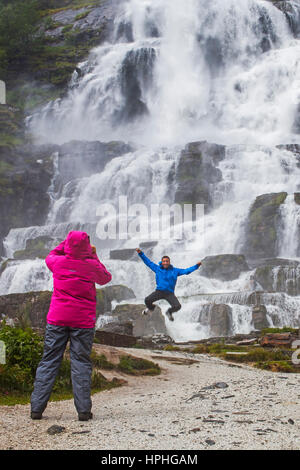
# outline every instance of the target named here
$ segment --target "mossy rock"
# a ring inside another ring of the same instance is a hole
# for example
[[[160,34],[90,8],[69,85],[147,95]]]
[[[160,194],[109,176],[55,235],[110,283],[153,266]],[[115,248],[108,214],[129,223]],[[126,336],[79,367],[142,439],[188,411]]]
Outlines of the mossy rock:
[[[202,264],[199,273],[204,276],[211,278],[219,279],[223,281],[227,281],[237,279],[241,273],[241,272],[249,270],[249,267],[245,258],[244,254],[219,254],[221,255],[209,256],[205,257],[202,261]]]

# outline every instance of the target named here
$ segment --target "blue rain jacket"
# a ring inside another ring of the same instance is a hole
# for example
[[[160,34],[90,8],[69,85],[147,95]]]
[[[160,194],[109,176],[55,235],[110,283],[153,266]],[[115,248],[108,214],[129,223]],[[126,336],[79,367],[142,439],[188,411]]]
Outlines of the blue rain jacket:
[[[143,252],[138,253],[140,257],[143,261],[152,271],[156,273],[156,289],[161,290],[168,291],[173,293],[174,291],[178,276],[190,274],[199,268],[201,266],[197,265],[197,264],[191,267],[184,269],[177,268],[170,264],[167,269],[162,266],[162,261],[159,262],[159,264],[156,264],[149,259]]]

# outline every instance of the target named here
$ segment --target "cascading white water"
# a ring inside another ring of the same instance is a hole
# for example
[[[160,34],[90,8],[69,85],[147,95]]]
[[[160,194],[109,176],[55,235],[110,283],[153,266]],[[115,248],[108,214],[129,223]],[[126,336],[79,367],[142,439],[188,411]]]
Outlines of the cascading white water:
[[[58,142],[63,142],[75,138],[106,140],[127,138],[146,143],[171,144],[203,139],[231,144],[248,142],[268,144],[282,143],[284,138],[291,142],[297,141],[299,137],[291,132],[293,117],[300,99],[299,75],[300,59],[298,40],[293,39],[284,14],[267,1],[257,0],[217,0],[208,4],[203,0],[152,0],[129,0],[123,13],[116,21],[116,32],[120,23],[129,21],[132,25],[132,41],[107,44],[95,49],[86,63],[81,66],[86,73],[70,91],[65,99],[55,101],[31,119],[31,127],[36,134]],[[122,119],[124,106],[138,107],[138,102],[130,103],[132,90],[137,92],[138,87],[141,99],[148,112],[139,123]],[[135,76],[134,90],[128,88],[128,73],[130,81]],[[149,29],[155,30],[154,36],[149,33]]]
[[[218,165],[223,178],[212,190],[214,208],[205,218],[204,231],[176,246],[173,241],[163,240],[153,249],[153,260],[168,252],[175,266],[188,266],[210,254],[240,253],[243,243],[242,227],[250,206],[258,195],[284,191],[290,194],[300,190],[300,168],[293,152],[276,148],[276,144],[300,142],[300,138],[294,125],[300,94],[300,42],[291,35],[285,15],[270,2],[259,0],[218,0],[209,3],[204,0],[127,0],[116,20],[114,41],[95,48],[86,61],[80,64],[81,77],[75,71],[67,97],[51,103],[28,119],[29,129],[42,141],[61,143],[74,139],[99,140],[128,140],[134,142],[137,149],[109,162],[102,172],[68,183],[59,195],[52,194],[53,201],[45,229],[12,229],[5,242],[8,257],[17,249],[25,248],[26,238],[33,238],[32,233],[49,235],[55,226],[58,239],[77,224],[97,223],[96,208],[102,202],[116,203],[120,195],[127,195],[129,205],[140,201],[147,206],[156,202],[173,202],[175,188],[168,186],[168,174],[176,167],[182,146],[191,141],[205,140],[226,145],[225,157]],[[183,306],[174,324],[167,324],[174,339],[197,339],[208,335],[210,331],[198,324],[199,306],[208,302],[208,298],[188,297],[198,294],[245,292],[251,272],[246,272],[234,281],[223,282],[194,274],[179,279],[177,292]],[[114,275],[114,283],[126,284],[134,290],[140,302],[155,287],[152,273],[140,262],[118,262],[106,259],[107,249],[99,253]],[[20,261],[0,277],[0,293],[26,291],[26,271]],[[230,298],[226,302],[233,310],[233,332],[248,332],[251,328],[251,308]],[[288,242],[288,231],[283,229],[281,256],[296,257],[295,246]],[[128,24],[131,38],[120,34],[121,24]],[[136,247],[136,239],[110,245]],[[287,316],[292,324],[300,310],[298,298],[298,308]],[[272,304],[270,313],[279,316],[279,307]],[[24,274],[23,286],[13,280],[22,278]],[[291,236],[296,237],[295,219]],[[48,275],[42,288],[49,287]],[[288,207],[289,196],[281,211]],[[37,290],[41,288],[41,283],[36,282]],[[33,279],[30,290],[36,287]]]
[[[300,257],[300,242],[299,238],[300,228],[300,205],[296,204],[293,193],[288,195],[286,199],[284,204],[280,207],[281,213],[282,225],[282,233],[279,256],[284,257],[288,257],[295,258]]]

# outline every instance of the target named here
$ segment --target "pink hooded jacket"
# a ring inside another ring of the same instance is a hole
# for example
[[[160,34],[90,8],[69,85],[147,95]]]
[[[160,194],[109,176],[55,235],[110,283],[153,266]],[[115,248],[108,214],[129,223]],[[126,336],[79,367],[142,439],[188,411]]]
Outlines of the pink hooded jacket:
[[[80,231],[70,231],[66,239],[50,252],[45,261],[48,267],[53,272],[54,287],[49,310],[47,317],[47,322],[54,325],[67,326],[77,328],[94,328],[96,320],[96,289],[95,284],[104,285],[108,283],[112,278],[111,274],[107,271],[105,267],[99,260],[96,254],[92,252],[88,234]]]

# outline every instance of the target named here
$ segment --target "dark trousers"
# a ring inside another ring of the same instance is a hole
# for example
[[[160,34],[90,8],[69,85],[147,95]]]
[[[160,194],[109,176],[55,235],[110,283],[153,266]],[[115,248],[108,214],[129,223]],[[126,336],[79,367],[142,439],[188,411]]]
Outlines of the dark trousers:
[[[94,336],[95,328],[76,328],[47,324],[44,345],[43,356],[37,368],[33,391],[31,397],[31,411],[36,412],[43,412],[50,397],[55,380],[60,367],[68,340],[70,340],[71,375],[75,406],[78,413],[91,411],[92,404],[90,395],[91,393],[91,385],[92,365],[90,357]]]
[[[154,310],[155,306],[154,307],[153,302],[163,299],[167,300],[171,306],[168,310],[171,313],[178,311],[181,307],[181,305],[174,293],[168,291],[162,290],[155,290],[155,291],[145,298],[145,303],[148,309],[150,310]]]

